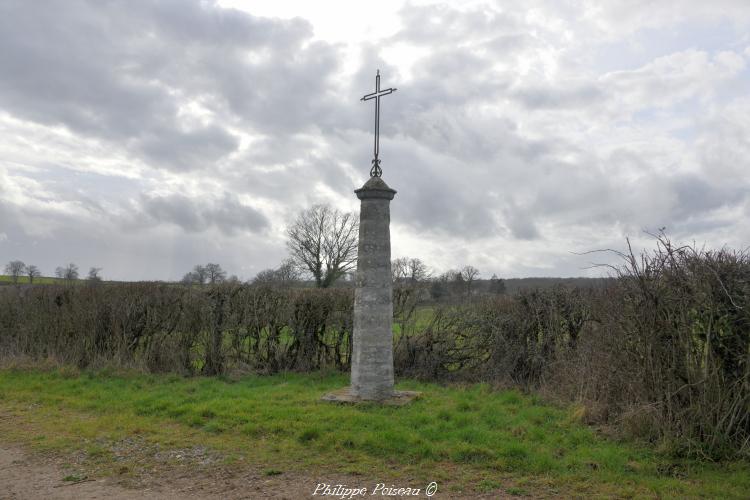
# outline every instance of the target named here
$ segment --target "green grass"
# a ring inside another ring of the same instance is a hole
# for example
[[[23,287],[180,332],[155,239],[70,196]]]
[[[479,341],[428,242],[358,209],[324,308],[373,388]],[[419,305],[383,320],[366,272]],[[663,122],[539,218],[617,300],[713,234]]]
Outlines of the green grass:
[[[750,465],[746,463],[714,464],[670,460],[647,446],[605,439],[573,418],[571,411],[542,404],[535,398],[513,391],[495,391],[485,385],[449,387],[406,381],[399,388],[423,391],[423,398],[406,407],[386,407],[370,404],[344,406],[318,401],[324,392],[347,385],[346,376],[318,374],[285,374],[273,376],[248,376],[234,382],[213,378],[183,378],[175,376],[94,374],[65,371],[1,370],[0,375],[0,411],[13,415],[12,419],[0,419],[0,433],[41,450],[74,450],[86,446],[88,456],[105,463],[110,453],[109,444],[135,435],[164,447],[207,446],[231,460],[260,464],[269,476],[285,470],[333,471],[361,475],[368,478],[405,478],[442,483],[457,491],[496,491],[513,496],[541,492],[558,495],[745,497],[750,488]]]
[[[81,285],[88,284],[91,282],[85,278],[81,278],[73,280],[67,280],[62,278],[43,276],[35,278],[34,277],[33,284],[48,285]],[[0,275],[0,285],[8,285],[13,284],[13,280],[11,276],[7,275]],[[17,284],[29,284],[29,280],[28,276],[19,276],[18,279]],[[118,281],[103,280],[98,283],[102,284],[123,283]]]
[[[64,284],[65,280],[53,277],[38,277],[33,280],[33,284]],[[0,275],[0,284],[12,284],[13,280],[11,276],[7,275]],[[28,276],[19,276],[18,280],[18,284],[28,284],[29,280]]]
[[[435,315],[435,306],[418,306],[407,324],[407,334],[411,334],[415,332],[423,332],[428,328]],[[401,318],[396,318],[393,323],[394,338],[397,340],[401,334],[402,326],[399,320]]]

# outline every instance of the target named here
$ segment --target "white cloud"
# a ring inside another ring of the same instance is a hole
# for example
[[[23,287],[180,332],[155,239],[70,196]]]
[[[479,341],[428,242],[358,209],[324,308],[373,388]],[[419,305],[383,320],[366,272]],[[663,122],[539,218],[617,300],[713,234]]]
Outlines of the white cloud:
[[[0,6],[0,71],[9,76],[0,85],[0,230],[21,257],[49,271],[64,261],[104,267],[110,278],[178,278],[196,262],[216,261],[246,278],[284,258],[284,225],[300,208],[325,201],[347,210],[358,207],[352,190],[365,180],[370,163],[372,107],[357,100],[371,88],[374,69],[381,68],[385,84],[400,90],[383,101],[381,152],[386,181],[399,192],[392,205],[394,255],[417,255],[438,270],[473,263],[488,276],[591,274],[589,258],[572,254],[596,248],[621,247],[626,236],[645,244],[641,230],[667,226],[677,238],[742,247],[750,236],[740,221],[750,213],[750,177],[745,166],[750,150],[750,115],[747,29],[750,17],[744,2],[558,2],[532,1],[525,8],[514,2],[381,2],[375,10],[347,3],[224,1],[220,2],[135,2],[125,14],[107,5],[70,1],[62,11],[32,9],[20,1]]]

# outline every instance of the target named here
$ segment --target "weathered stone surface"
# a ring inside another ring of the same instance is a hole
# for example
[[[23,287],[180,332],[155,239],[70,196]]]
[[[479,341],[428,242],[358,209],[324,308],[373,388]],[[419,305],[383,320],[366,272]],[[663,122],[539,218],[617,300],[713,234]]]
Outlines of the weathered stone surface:
[[[353,393],[350,386],[324,395],[321,399],[325,401],[341,403],[349,403],[353,404],[370,401],[372,400],[362,398]],[[376,400],[379,404],[399,406],[405,405],[421,397],[422,392],[412,391],[400,391],[394,390],[388,398]]]
[[[351,396],[359,400],[383,400],[393,397],[394,391],[392,321],[392,295],[390,237],[390,202],[396,193],[380,177],[371,177],[362,188],[355,191],[361,201],[358,255],[354,309],[351,385],[349,389]]]

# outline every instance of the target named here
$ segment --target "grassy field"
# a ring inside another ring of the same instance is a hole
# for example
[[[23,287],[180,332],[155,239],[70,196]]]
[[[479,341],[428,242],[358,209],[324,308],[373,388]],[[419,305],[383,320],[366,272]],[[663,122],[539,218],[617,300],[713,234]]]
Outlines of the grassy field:
[[[64,284],[65,280],[53,277],[38,277],[34,279],[33,283],[38,284]],[[7,275],[0,275],[0,285],[7,284],[12,284],[13,280],[11,276]],[[18,284],[28,284],[29,280],[28,276],[18,276]]]
[[[162,449],[202,445],[214,450],[229,464],[253,463],[271,471],[304,470],[313,474],[334,471],[387,480],[438,481],[444,491],[495,491],[506,494],[653,496],[745,497],[750,489],[750,464],[710,464],[671,460],[644,445],[608,440],[577,421],[575,409],[556,408],[514,391],[495,391],[485,385],[450,388],[404,380],[399,388],[423,391],[423,398],[407,407],[382,407],[374,405],[342,406],[318,401],[323,392],[346,385],[347,377],[336,374],[249,376],[233,381],[210,378],[79,373],[72,370],[4,370],[0,374],[0,435],[43,452],[82,452],[94,462],[99,474],[118,474],[128,470],[126,463],[112,459],[117,444],[136,436]]]

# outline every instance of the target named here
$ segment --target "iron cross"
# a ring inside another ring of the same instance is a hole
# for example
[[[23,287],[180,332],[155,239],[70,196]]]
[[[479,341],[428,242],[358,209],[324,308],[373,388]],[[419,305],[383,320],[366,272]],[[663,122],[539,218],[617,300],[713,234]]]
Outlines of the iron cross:
[[[375,92],[366,95],[360,100],[365,101],[375,99],[375,126],[374,149],[374,158],[372,161],[372,167],[370,173],[371,177],[380,177],[382,174],[382,170],[380,166],[380,159],[378,158],[379,150],[379,127],[380,99],[381,97],[392,93],[396,91],[396,88],[390,88],[380,91],[380,81],[379,68],[376,74]]]

